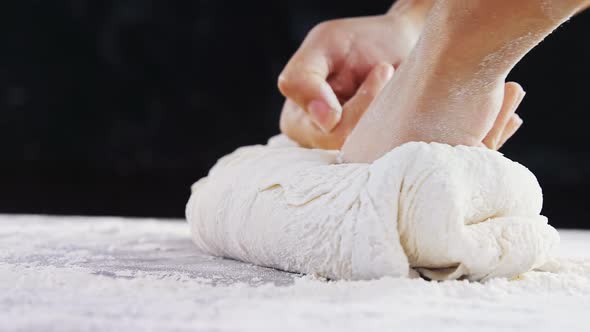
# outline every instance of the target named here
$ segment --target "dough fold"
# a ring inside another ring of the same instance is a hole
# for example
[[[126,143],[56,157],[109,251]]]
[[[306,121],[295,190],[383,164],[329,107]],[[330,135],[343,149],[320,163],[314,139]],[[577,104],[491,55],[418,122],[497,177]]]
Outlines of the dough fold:
[[[396,148],[372,164],[338,164],[338,151],[301,149],[281,135],[270,141],[268,145],[243,147],[220,159],[207,176],[193,185],[186,212],[194,242],[202,252],[288,271],[317,275],[333,279],[363,280],[389,276],[410,276],[414,270],[429,278],[438,280],[466,278],[472,280],[483,280],[493,277],[511,277],[542,266],[550,259],[559,242],[559,236],[540,213],[542,205],[542,191],[534,175],[523,166],[504,157],[498,152],[476,147],[452,147],[444,144],[412,142]]]

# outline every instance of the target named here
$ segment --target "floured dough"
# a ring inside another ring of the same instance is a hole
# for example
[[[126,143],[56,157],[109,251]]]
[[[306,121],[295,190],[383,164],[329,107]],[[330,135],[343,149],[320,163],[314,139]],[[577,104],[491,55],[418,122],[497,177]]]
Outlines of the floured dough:
[[[541,214],[542,192],[534,175],[524,167],[489,149],[413,142],[394,149],[372,164],[337,164],[337,151],[314,150],[297,147],[280,135],[265,146],[243,147],[219,160],[207,176],[194,184],[186,212],[195,244],[206,253],[288,271],[313,274],[335,279],[371,279],[386,276],[410,276],[414,270],[431,279],[451,279],[464,278],[479,280],[500,276],[511,277],[541,266],[547,262],[559,241],[558,234]]]

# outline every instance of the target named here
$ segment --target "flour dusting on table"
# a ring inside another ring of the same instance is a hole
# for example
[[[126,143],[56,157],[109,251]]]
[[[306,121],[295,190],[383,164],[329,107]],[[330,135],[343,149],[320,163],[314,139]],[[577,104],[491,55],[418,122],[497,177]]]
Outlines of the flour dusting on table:
[[[429,282],[424,280],[387,278],[373,281],[343,282],[328,282],[233,261],[214,258],[197,253],[189,238],[188,225],[182,222],[138,219],[19,216],[0,216],[0,331],[82,331],[105,330],[210,331],[358,331],[385,330],[488,331],[588,331],[590,318],[590,231],[561,231],[562,240],[560,265],[554,272],[529,272],[515,280],[495,279],[485,283],[470,283],[465,281]]]

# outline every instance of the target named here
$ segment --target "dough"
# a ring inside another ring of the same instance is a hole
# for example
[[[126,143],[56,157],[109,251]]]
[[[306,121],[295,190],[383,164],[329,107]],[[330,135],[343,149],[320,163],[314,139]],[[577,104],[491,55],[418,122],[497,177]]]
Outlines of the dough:
[[[539,267],[548,261],[559,242],[558,234],[541,214],[542,192],[535,176],[523,166],[504,157],[500,153],[482,148],[413,142],[394,149],[372,164],[338,164],[338,151],[313,150],[298,147],[280,135],[264,146],[243,147],[219,160],[207,176],[193,185],[186,212],[194,242],[203,252],[288,271],[318,275],[333,279],[371,279],[386,276],[411,276],[414,270],[431,279],[459,279],[481,280],[493,277],[511,277]]]

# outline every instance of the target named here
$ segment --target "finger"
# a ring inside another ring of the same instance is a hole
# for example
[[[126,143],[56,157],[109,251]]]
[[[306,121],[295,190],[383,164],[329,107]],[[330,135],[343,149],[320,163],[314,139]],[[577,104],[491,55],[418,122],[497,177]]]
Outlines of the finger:
[[[343,106],[344,110],[341,122],[335,130],[346,136],[351,132],[370,105],[394,75],[394,66],[388,63],[382,63],[375,66],[367,76],[365,80],[360,86],[353,97]]]
[[[287,99],[283,108],[280,121],[281,132],[294,141],[298,143],[301,147],[334,150],[340,149],[346,137],[339,134],[334,131],[330,133],[326,133],[319,128],[311,119],[310,115],[293,102]]]
[[[337,125],[341,118],[342,108],[336,95],[326,80],[330,72],[330,63],[329,58],[319,51],[311,51],[305,46],[298,51],[289,62],[279,77],[278,84],[279,89],[285,97],[292,100],[300,107],[311,115],[314,122],[324,131],[329,132]]]
[[[518,107],[525,93],[521,86],[517,83],[513,82],[505,83],[504,97],[502,106],[493,126],[484,139],[483,142],[488,148],[496,150],[499,143],[502,137],[502,132],[506,126],[506,125]]]
[[[520,96],[516,103],[513,107],[513,112],[504,127],[501,131],[499,135],[499,139],[495,147],[495,150],[499,150],[516,132],[520,128],[523,123],[523,121],[518,114],[515,113],[522,101],[525,95],[525,91],[521,91]]]
[[[374,67],[374,65],[363,73],[361,69],[358,66],[354,68],[348,68],[343,66],[329,76],[327,81],[337,96],[342,106],[349,101],[354,96],[360,85],[366,78],[366,77]]]
[[[394,72],[393,66],[384,62],[374,67],[356,93],[344,107],[343,116],[341,121],[333,131],[329,133],[322,131],[311,118],[310,114],[307,113],[292,101],[288,100],[286,101],[281,114],[281,131],[291,139],[295,141],[304,147],[328,149],[340,149],[346,138],[374,99],[392,77]]]
[[[280,121],[280,128],[282,133],[303,147],[309,148],[313,147],[311,137],[322,132],[310,119],[309,115],[301,108],[291,100],[287,99],[284,104],[281,114]]]
[[[499,143],[498,144],[497,149],[500,149],[507,141],[509,139],[515,134],[522,125],[523,124],[523,120],[517,115],[519,114],[513,114],[502,133],[502,136]]]

